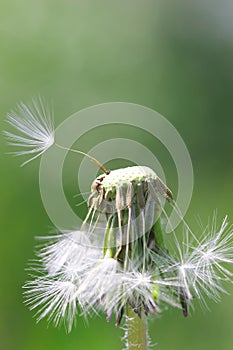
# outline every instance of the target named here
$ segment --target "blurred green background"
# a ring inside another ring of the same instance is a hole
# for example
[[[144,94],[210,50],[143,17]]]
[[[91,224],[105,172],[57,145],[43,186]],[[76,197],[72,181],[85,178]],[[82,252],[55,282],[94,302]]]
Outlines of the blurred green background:
[[[220,220],[226,213],[233,223],[232,185],[233,171],[232,157],[233,149],[233,28],[232,16],[233,2],[228,0],[216,1],[154,0],[96,1],[32,0],[12,1],[0,0],[0,102],[1,129],[6,129],[5,116],[20,100],[30,100],[31,96],[40,93],[54,103],[56,125],[73,113],[85,107],[104,102],[123,101],[141,104],[156,110],[166,117],[180,132],[190,152],[194,168],[195,184],[192,202],[186,218],[195,231],[198,227],[197,216],[205,223],[217,207]],[[45,235],[53,227],[40,200],[38,177],[39,159],[24,168],[19,167],[21,159],[11,157],[5,154],[7,148],[1,136],[1,180],[0,185],[1,195],[0,294],[0,348],[5,350],[86,349],[123,349],[120,339],[124,332],[114,327],[114,322],[106,324],[103,316],[90,320],[88,325],[79,317],[77,328],[66,336],[64,329],[55,329],[52,325],[48,327],[46,321],[36,324],[33,314],[23,305],[22,286],[27,277],[25,269],[28,259],[32,259],[35,242],[34,235]],[[233,349],[233,295],[224,295],[221,304],[208,302],[211,312],[203,310],[198,306],[188,319],[184,319],[180,311],[170,309],[150,323],[150,332],[153,342],[158,342],[157,349],[228,350]],[[170,188],[177,187],[172,161],[163,149],[145,133],[136,131],[135,138],[155,153],[165,170]],[[96,129],[79,142],[82,148],[87,150],[98,142],[114,135],[114,130],[109,129]],[[67,193],[73,195],[77,189],[73,182],[73,176],[66,176],[65,182]],[[122,127],[122,133],[117,137],[124,137],[129,132]],[[227,289],[232,294],[233,290],[231,286]]]

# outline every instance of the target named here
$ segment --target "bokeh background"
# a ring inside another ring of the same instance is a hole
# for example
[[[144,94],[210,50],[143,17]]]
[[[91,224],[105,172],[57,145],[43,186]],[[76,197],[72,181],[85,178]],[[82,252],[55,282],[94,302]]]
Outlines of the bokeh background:
[[[233,223],[233,166],[232,162],[233,144],[233,2],[229,0],[216,1],[212,0],[187,1],[183,0],[123,0],[76,1],[52,0],[24,0],[18,1],[0,0],[0,107],[1,129],[6,129],[5,116],[20,100],[30,100],[31,96],[40,93],[54,103],[56,125],[76,111],[95,104],[113,101],[123,101],[141,104],[157,110],[175,126],[182,136],[190,152],[194,168],[195,184],[192,201],[186,218],[194,230],[199,230],[198,217],[205,224],[217,208],[219,220],[228,213],[229,219]],[[107,325],[103,317],[98,317],[86,323],[80,318],[76,329],[67,336],[63,328],[57,329],[43,321],[37,325],[28,309],[23,305],[22,286],[27,277],[27,261],[32,258],[36,235],[44,235],[51,229],[52,225],[41,203],[38,179],[39,159],[24,168],[19,167],[21,159],[8,156],[5,142],[1,136],[0,168],[1,172],[0,190],[1,195],[0,206],[1,227],[0,260],[0,348],[5,350],[86,349],[117,350],[123,347],[120,341],[123,331],[114,327],[114,321]],[[207,303],[212,311],[204,311],[198,306],[188,319],[184,319],[180,311],[170,309],[150,323],[150,332],[153,342],[158,342],[157,349],[166,350],[186,349],[193,350],[231,350],[233,346],[233,288],[229,286],[229,295],[224,295],[221,304]],[[83,137],[79,144],[82,149],[87,150],[103,139],[114,137],[133,137],[154,152],[162,164],[171,188],[176,188],[175,166],[161,145],[143,132],[128,130],[124,127],[116,130],[110,127],[98,128]],[[67,195],[75,209],[74,193],[78,191],[72,164],[81,160],[74,157],[67,164],[64,181]],[[84,205],[80,209],[84,215],[85,209]]]

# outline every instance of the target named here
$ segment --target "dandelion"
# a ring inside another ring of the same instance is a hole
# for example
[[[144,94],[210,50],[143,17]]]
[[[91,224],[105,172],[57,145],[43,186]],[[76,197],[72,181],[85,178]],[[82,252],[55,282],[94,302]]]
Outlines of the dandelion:
[[[232,280],[232,274],[227,266],[233,263],[233,230],[225,218],[219,228],[215,216],[212,224],[204,230],[202,237],[198,239],[183,220],[184,236],[181,242],[173,230],[171,240],[164,233],[161,217],[168,218],[163,206],[167,201],[179,213],[170,190],[151,168],[144,166],[136,166],[108,171],[93,157],[88,156],[104,172],[94,180],[87,203],[88,213],[81,227],[72,232],[65,232],[45,238],[37,253],[37,260],[32,264],[31,280],[24,285],[26,302],[31,310],[37,309],[36,315],[38,321],[45,317],[57,326],[63,321],[67,330],[71,331],[78,313],[86,318],[104,311],[108,322],[114,316],[116,327],[125,322],[125,340],[127,349],[148,349],[150,342],[147,327],[147,319],[163,311],[164,305],[180,308],[186,318],[196,299],[200,300],[202,305],[206,305],[205,296],[219,301],[221,294],[226,292],[223,284]],[[18,136],[9,132],[5,133],[11,145],[25,147],[26,151],[17,151],[17,155],[37,153],[33,158],[26,160],[25,164],[39,156],[53,144],[61,148],[67,147],[55,143],[52,120],[40,98],[39,105],[34,101],[32,107],[28,108],[24,104],[20,105],[18,114],[12,112],[8,118],[9,123],[21,132],[25,136]],[[84,155],[81,150],[71,150]]]

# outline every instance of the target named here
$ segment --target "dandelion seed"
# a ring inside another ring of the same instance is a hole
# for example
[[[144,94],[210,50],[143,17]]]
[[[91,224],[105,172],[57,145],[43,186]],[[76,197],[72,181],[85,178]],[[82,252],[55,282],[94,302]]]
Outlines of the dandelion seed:
[[[35,308],[39,308],[36,314],[38,321],[47,316],[49,321],[53,321],[55,326],[58,326],[63,320],[66,325],[68,332],[70,332],[72,328],[73,324],[75,324],[77,309],[77,301],[75,296],[77,289],[76,285],[70,281],[57,280],[56,278],[41,277],[29,282],[24,286],[26,290],[25,294],[27,298],[26,304],[29,306],[30,310],[34,310]]]
[[[217,301],[221,298],[221,293],[227,293],[222,284],[223,281],[232,281],[233,274],[224,265],[233,263],[233,235],[232,228],[227,224],[227,216],[223,221],[219,229],[217,227],[216,218],[213,219],[213,224],[211,230],[208,226],[205,231],[207,234],[196,248],[192,246],[193,252],[193,260],[197,261],[195,272],[196,272],[195,287],[197,290],[197,285],[204,291],[207,296]]]
[[[84,232],[80,231],[75,231],[53,236],[43,238],[50,242],[43,247],[42,247],[38,253],[38,256],[41,260],[45,269],[50,276],[55,275],[66,268],[66,271],[72,271],[71,266],[74,266],[74,272],[80,270],[78,269],[79,265],[83,270],[83,265],[88,266],[94,258],[96,254],[99,254],[99,251],[95,251],[93,247],[91,246],[91,242],[88,237]]]
[[[12,146],[23,148],[23,150],[11,152],[17,156],[24,155],[32,155],[32,157],[28,160],[23,163],[22,166],[43,154],[46,150],[52,146],[54,142],[54,138],[53,115],[48,105],[42,98],[38,98],[33,100],[30,106],[28,106],[23,103],[19,104],[16,110],[9,113],[7,118],[7,122],[12,126],[20,133],[19,135],[6,131],[4,133],[8,140],[8,144]]]
[[[205,299],[205,295],[215,301],[219,301],[221,297],[221,293],[226,293],[225,289],[222,285],[223,280],[232,282],[232,272],[224,265],[233,263],[233,233],[232,228],[228,226],[226,217],[218,230],[215,216],[213,220],[212,228],[208,227],[204,230],[203,237],[199,242],[197,238],[194,239],[187,228],[185,236],[181,246],[177,239],[175,239],[175,244],[178,254],[160,257],[160,265],[162,273],[169,275],[176,275],[180,284],[179,293],[183,308],[183,312],[187,314],[187,304],[191,306],[194,299],[198,298],[203,306],[207,307]]]
[[[89,312],[89,310],[92,311],[93,309],[98,310],[104,310],[107,314],[107,318],[109,317],[111,306],[112,301],[116,292],[121,286],[122,271],[119,262],[112,258],[106,257],[102,259],[100,257],[95,265],[87,274],[76,295],[82,295],[85,305],[85,310]]]

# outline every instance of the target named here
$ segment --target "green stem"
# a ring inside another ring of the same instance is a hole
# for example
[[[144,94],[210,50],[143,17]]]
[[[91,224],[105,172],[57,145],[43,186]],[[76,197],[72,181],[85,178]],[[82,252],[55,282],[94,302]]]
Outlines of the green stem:
[[[129,350],[138,349],[142,350],[146,350],[148,349],[147,345],[148,341],[147,330],[147,322],[146,317],[143,310],[140,318],[138,315],[137,315],[129,304],[127,304],[126,312],[127,314],[127,323],[126,325],[127,329],[126,334],[127,338],[126,340],[128,345],[127,348]]]

